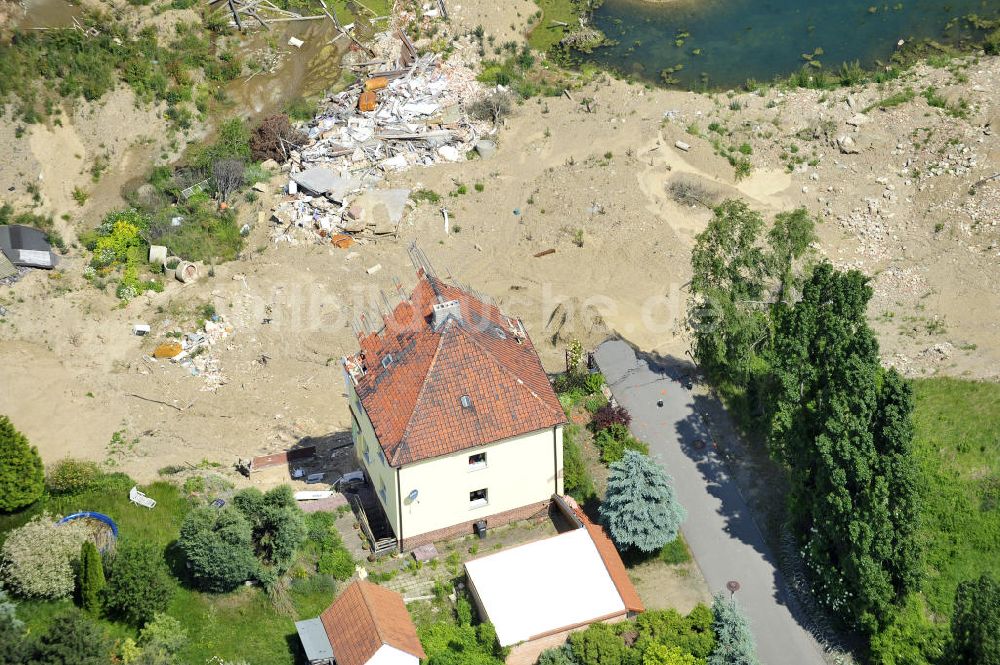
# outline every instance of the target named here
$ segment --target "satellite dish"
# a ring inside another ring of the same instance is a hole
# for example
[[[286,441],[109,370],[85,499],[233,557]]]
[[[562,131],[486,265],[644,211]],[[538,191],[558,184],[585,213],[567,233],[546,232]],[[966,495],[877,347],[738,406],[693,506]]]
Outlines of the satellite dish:
[[[418,490],[414,488],[408,495],[407,499],[412,502],[413,501],[418,497]]]

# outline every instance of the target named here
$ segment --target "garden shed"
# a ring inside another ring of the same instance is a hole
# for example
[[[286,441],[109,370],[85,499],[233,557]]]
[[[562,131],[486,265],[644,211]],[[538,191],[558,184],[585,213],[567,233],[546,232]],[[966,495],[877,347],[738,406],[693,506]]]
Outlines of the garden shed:
[[[585,628],[592,623],[621,621],[644,609],[615,548],[599,527],[584,521],[580,528],[473,560],[465,564],[469,589],[482,619],[493,623],[501,646],[512,648],[507,664],[514,665],[535,663],[542,650],[564,643],[571,632]]]
[[[397,593],[366,581],[358,580],[346,587],[339,597],[317,618],[296,622],[296,629],[310,665],[419,665],[420,660],[426,657],[409,614],[401,596]]]
[[[50,269],[58,263],[58,259],[51,251],[51,247],[44,232],[28,226],[20,225],[0,225],[0,249],[10,262],[16,266],[21,266]]]

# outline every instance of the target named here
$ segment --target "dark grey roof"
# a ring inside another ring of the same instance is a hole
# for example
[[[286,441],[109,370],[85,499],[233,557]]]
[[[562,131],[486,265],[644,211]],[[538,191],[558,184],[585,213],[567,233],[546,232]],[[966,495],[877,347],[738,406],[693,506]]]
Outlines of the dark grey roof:
[[[0,229],[0,248],[12,264],[33,267],[52,268],[58,260],[51,252],[51,247],[44,232],[34,228],[22,225],[2,225]]]
[[[308,661],[310,662],[330,659],[334,658],[333,650],[323,625],[319,617],[306,620],[297,621],[295,625]]]

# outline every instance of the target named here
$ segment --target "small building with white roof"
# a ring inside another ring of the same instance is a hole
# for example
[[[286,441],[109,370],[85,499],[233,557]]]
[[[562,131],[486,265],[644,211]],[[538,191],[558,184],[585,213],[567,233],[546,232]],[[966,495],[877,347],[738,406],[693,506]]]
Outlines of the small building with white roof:
[[[512,648],[507,664],[512,665],[535,663],[541,651],[564,642],[570,633],[594,623],[620,621],[644,610],[636,591],[613,544],[600,528],[582,517],[581,528],[469,561],[465,565],[469,589],[482,619],[494,625],[500,646]]]

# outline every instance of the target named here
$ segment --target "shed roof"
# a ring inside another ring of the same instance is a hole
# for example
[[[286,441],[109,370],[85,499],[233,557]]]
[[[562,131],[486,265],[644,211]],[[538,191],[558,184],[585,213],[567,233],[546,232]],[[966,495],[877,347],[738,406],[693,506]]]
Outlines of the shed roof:
[[[384,644],[421,659],[426,657],[418,638],[414,624],[399,594],[369,582],[359,580],[348,586],[334,602],[321,614],[320,619],[337,660],[337,665],[365,665]]]
[[[58,262],[58,258],[53,254],[45,233],[35,228],[23,225],[0,225],[0,249],[14,265],[44,268],[51,268]]]
[[[295,622],[295,626],[307,658],[309,662],[334,659],[334,653],[320,617]]]
[[[469,580],[490,621],[494,624],[500,644],[506,646],[625,614],[629,610],[588,528],[581,528],[470,561],[465,564]]]
[[[360,336],[361,354],[346,360],[349,367],[364,367],[363,373],[355,373],[357,393],[390,465],[399,466],[536,431],[567,422],[565,415],[530,340],[519,320],[504,315],[499,308],[466,290],[423,273],[409,299],[397,304],[381,331]],[[434,321],[434,306],[445,307],[450,313]]]

